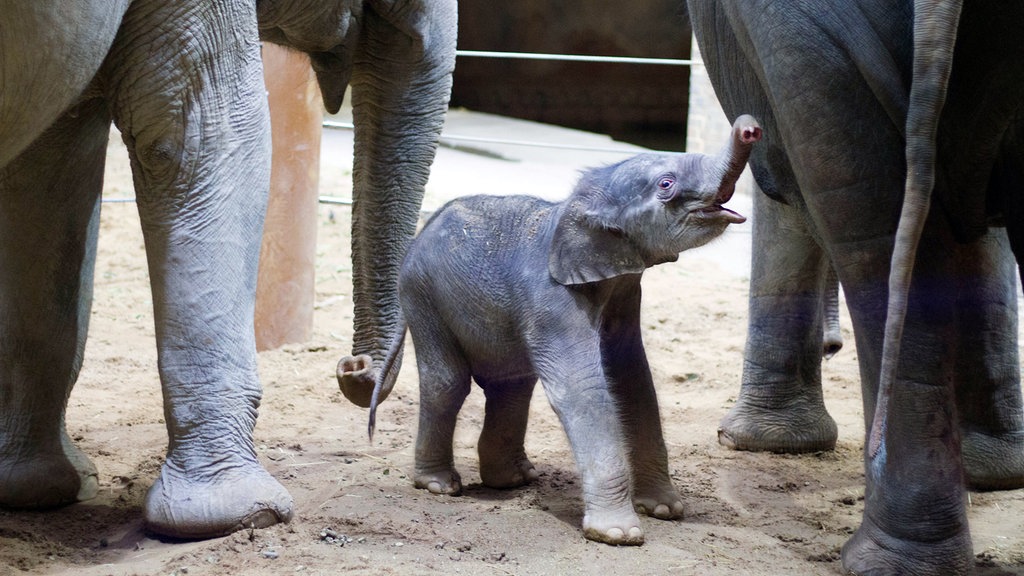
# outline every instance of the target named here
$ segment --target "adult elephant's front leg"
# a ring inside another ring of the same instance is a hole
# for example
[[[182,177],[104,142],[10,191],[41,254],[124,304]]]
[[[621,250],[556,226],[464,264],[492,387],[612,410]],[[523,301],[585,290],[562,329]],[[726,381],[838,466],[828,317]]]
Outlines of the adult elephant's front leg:
[[[0,506],[31,508],[57,506],[93,497],[98,489],[97,472],[88,457],[74,446],[65,431],[64,408],[82,363],[90,311],[103,167],[110,122],[104,102],[93,100],[74,107],[0,172],[0,319],[0,442]]]
[[[837,439],[837,425],[824,406],[820,368],[823,351],[823,310],[831,269],[827,257],[807,228],[805,215],[797,208],[773,200],[755,190],[752,268],[750,283],[748,331],[741,388],[737,402],[719,424],[719,443],[740,450],[799,453],[833,449]]]
[[[129,148],[151,275],[159,365],[170,445],[161,473],[147,495],[144,512],[148,529],[172,537],[211,537],[247,527],[262,527],[291,519],[291,495],[259,464],[252,439],[261,393],[257,374],[253,313],[262,221],[269,187],[269,126],[253,5],[210,1],[194,5],[136,2],[111,55],[108,70],[116,119]],[[166,36],[156,36],[156,29],[174,31]]]

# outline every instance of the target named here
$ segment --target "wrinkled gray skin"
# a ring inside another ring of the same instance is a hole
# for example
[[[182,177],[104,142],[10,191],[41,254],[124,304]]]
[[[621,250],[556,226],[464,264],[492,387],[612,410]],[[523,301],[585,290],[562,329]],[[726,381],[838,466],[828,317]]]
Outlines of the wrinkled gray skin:
[[[833,449],[838,436],[836,426],[823,401],[820,360],[836,354],[843,344],[838,324],[838,285],[826,255],[809,229],[806,217],[793,207],[758,193],[754,198],[752,270],[748,311],[748,332],[741,389],[736,402],[719,424],[719,442],[732,449],[784,453],[802,453]],[[986,309],[987,294],[1003,294],[1004,314],[995,317],[1000,329],[1017,334],[1017,302],[1009,294],[1015,291],[1017,271],[1004,229],[993,229],[980,245],[955,246],[957,293],[967,327],[958,348],[959,361],[970,367],[958,381],[957,401],[968,485],[983,490],[1021,487],[1021,458],[1015,447],[1022,423],[1016,413],[1015,378],[985,376],[984,356],[1007,355],[1007,367],[1015,364],[1012,342],[993,342],[985,337],[985,322],[993,322],[992,311],[977,317],[965,316],[973,311]],[[991,400],[1009,392],[1010,396],[1001,398],[993,410]]]
[[[1016,3],[969,3],[947,3],[862,0],[839,12],[826,3],[781,4],[767,0],[689,1],[690,18],[711,79],[728,115],[750,110],[764,121],[765,140],[750,162],[761,189],[802,212],[839,274],[853,322],[860,364],[868,432],[865,453],[866,501],[862,525],[843,549],[843,567],[858,574],[963,574],[974,565],[965,505],[963,460],[976,478],[975,465],[991,469],[994,484],[1019,487],[1024,476],[1024,440],[1016,340],[1015,297],[1007,280],[1004,239],[986,231],[989,216],[1002,211],[1010,243],[1020,261],[1024,160],[1020,114],[1024,84],[1024,48],[1011,33],[1024,23],[1024,7]],[[900,330],[886,330],[886,318],[905,320]],[[929,210],[932,185],[938,202]],[[901,222],[911,225],[896,238]],[[916,264],[902,256],[916,254]],[[887,309],[891,294],[894,312]]]
[[[336,0],[322,3],[305,0],[261,0],[257,4],[262,38],[309,52],[329,111],[338,110],[351,74],[356,156],[353,168],[354,194],[352,239],[354,330],[352,354],[339,360],[336,373],[340,389],[350,401],[366,408],[400,314],[397,293],[398,270],[416,228],[422,199],[450,95],[457,32],[455,0]]]
[[[612,544],[642,544],[643,532],[634,509],[665,520],[682,516],[683,504],[670,479],[655,392],[640,333],[640,277],[646,267],[677,260],[679,252],[702,245],[745,218],[720,206],[730,198],[753,143],[760,139],[760,129],[752,117],[741,117],[734,126],[732,142],[716,157],[697,154],[647,154],[584,173],[570,198],[558,204],[527,196],[473,196],[449,202],[428,223],[410,248],[400,275],[400,299],[416,350],[420,384],[420,416],[415,458],[415,485],[438,494],[459,494],[463,486],[453,460],[452,443],[457,414],[475,379],[486,395],[485,419],[478,447],[483,484],[499,488],[520,486],[538,477],[524,450],[529,402],[538,378],[567,434],[581,475],[585,512],[582,527],[587,538]]]
[[[97,492],[97,470],[65,432],[64,408],[81,366],[89,319],[105,151],[112,120],[121,132],[130,156],[151,277],[160,374],[169,442],[165,463],[143,504],[147,529],[173,537],[200,538],[289,520],[293,513],[292,497],[257,461],[252,438],[261,392],[257,374],[253,319],[257,264],[269,178],[270,140],[257,19],[267,38],[311,52],[328,108],[336,109],[350,77],[357,109],[357,226],[352,236],[372,246],[383,233],[395,241],[383,251],[403,249],[415,226],[418,205],[446,107],[454,58],[455,2],[301,2],[213,0],[186,2],[131,1],[67,2],[0,0],[0,185],[0,507],[46,508],[90,498]],[[367,278],[397,276],[398,259],[382,257],[379,272],[367,271],[376,258],[363,247],[355,273],[366,292]],[[385,283],[380,289],[397,299],[395,287]]]
[[[722,420],[718,432],[720,443],[732,449],[784,453],[802,453],[833,449],[837,438],[837,425],[824,407],[819,358],[835,354],[843,343],[838,328],[838,297],[834,274],[821,248],[807,229],[805,219],[794,208],[760,194],[754,197],[753,247],[747,343],[741,389],[737,401]],[[995,317],[1001,331],[1017,333],[1017,302],[1008,295],[1016,289],[1017,271],[1005,230],[993,229],[979,245],[955,246],[957,293],[967,327],[958,348],[959,361],[970,367],[957,381],[957,402],[967,483],[980,491],[1021,487],[1021,458],[1016,446],[1021,432],[1013,377],[986,377],[985,355],[1007,355],[1008,366],[1015,364],[1012,342],[993,342],[985,336],[985,322],[993,322],[992,312],[970,317],[973,311],[986,310],[988,294],[1004,294],[1005,314]],[[993,408],[991,400],[1009,392]]]
[[[718,431],[719,443],[740,450],[800,453],[834,449],[838,434],[836,423],[826,410],[823,399],[821,375],[821,358],[830,358],[843,347],[839,325],[838,281],[827,256],[809,230],[805,216],[788,204],[774,201],[756,189],[753,207],[752,263],[748,309],[748,328],[741,387],[736,403],[721,420]]]

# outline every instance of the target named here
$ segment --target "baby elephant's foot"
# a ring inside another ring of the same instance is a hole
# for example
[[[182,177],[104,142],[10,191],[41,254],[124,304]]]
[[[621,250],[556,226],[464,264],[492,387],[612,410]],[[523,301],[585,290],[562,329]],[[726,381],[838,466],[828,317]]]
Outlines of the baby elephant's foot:
[[[490,460],[486,462],[482,457],[480,464],[480,473],[483,484],[491,488],[502,489],[519,487],[539,479],[539,474],[530,461],[524,456],[511,460],[503,459],[499,461]]]
[[[642,489],[636,488],[633,501],[635,509],[639,513],[665,520],[678,519],[682,517],[684,512],[683,503],[680,494],[671,485],[662,487]]]
[[[644,541],[644,535],[637,516],[633,511],[627,508],[618,510],[595,509],[591,508],[585,514],[583,520],[583,528],[584,536],[588,539],[613,545],[641,545]]]
[[[416,488],[425,489],[434,494],[440,494],[456,496],[461,494],[462,490],[461,478],[457,471],[453,469],[448,469],[432,472],[418,472],[415,477],[414,483]]]

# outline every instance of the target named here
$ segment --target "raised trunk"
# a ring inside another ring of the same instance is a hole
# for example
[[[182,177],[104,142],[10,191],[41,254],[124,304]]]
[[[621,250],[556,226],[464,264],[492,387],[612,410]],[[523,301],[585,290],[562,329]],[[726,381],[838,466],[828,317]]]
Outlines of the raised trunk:
[[[456,2],[444,1],[371,4],[365,10],[352,76],[355,134],[354,195],[352,243],[355,318],[352,356],[341,359],[338,366],[338,382],[345,396],[358,405],[369,406],[376,378],[392,374],[381,390],[381,401],[389,393],[399,366],[383,372],[380,366],[396,338],[401,338],[397,286],[398,272],[408,246],[414,234],[425,187],[436,150],[449,99],[455,51],[456,27]]]
[[[730,139],[714,159],[714,170],[717,177],[715,181],[719,182],[718,199],[721,203],[727,202],[732,196],[735,189],[735,185],[746,165],[754,144],[762,138],[762,130],[757,121],[751,116],[745,114],[738,117],[733,124]]]

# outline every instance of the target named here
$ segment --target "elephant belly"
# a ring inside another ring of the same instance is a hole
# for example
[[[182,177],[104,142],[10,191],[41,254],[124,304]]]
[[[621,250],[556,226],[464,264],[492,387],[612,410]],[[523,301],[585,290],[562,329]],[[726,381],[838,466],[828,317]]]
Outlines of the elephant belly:
[[[518,330],[509,322],[496,322],[481,326],[478,320],[473,320],[471,315],[466,319],[474,323],[475,327],[460,332],[459,344],[470,366],[473,377],[478,383],[495,381],[518,380],[535,377],[535,372],[529,351]]]

